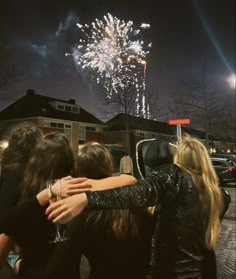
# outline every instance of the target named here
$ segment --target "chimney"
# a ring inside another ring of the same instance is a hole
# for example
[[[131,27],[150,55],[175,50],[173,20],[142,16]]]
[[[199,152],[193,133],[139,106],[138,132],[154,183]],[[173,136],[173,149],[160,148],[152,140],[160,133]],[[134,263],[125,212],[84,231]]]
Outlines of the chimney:
[[[36,95],[35,94],[35,90],[31,89],[27,89],[26,94],[28,96]]]

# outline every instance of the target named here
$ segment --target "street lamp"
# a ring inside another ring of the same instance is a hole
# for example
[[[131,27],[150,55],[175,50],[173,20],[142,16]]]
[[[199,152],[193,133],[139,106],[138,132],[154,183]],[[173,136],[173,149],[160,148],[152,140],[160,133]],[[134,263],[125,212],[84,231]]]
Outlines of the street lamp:
[[[227,79],[229,84],[231,88],[235,89],[236,87],[236,75],[235,74],[231,74],[231,76]]]

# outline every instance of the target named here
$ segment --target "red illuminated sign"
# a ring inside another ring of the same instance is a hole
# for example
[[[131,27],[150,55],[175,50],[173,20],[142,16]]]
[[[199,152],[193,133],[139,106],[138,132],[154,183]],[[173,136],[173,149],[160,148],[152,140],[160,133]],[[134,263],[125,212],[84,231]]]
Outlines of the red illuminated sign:
[[[179,125],[190,124],[190,119],[172,119],[174,120],[169,120],[168,123],[170,125]]]

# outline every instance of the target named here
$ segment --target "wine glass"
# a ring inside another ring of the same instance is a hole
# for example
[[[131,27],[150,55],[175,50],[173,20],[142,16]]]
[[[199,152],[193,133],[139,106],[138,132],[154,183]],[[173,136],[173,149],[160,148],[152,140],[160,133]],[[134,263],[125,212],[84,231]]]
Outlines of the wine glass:
[[[51,187],[56,183],[55,196],[54,196],[56,200],[59,200],[61,199],[61,183],[60,179],[48,179],[46,183],[49,193],[52,193]],[[55,224],[56,233],[54,239],[49,241],[51,243],[55,243],[64,241],[69,239],[69,238],[64,236],[65,230],[64,226],[62,224],[56,223]],[[51,199],[51,203],[52,202],[56,201],[53,199]]]

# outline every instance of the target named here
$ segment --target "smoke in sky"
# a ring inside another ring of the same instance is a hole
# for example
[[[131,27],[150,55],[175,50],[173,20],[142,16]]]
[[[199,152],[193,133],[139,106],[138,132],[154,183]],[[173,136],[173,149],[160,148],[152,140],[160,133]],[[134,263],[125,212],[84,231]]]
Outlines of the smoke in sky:
[[[19,59],[18,63],[25,66],[23,67],[30,76],[38,78],[49,77],[59,74],[61,75],[65,74],[75,74],[74,64],[71,58],[65,57],[65,54],[77,40],[76,36],[77,34],[77,28],[76,24],[79,20],[78,16],[72,13],[70,13],[66,18],[59,22],[57,29],[53,32],[44,34],[44,38],[47,38],[41,40],[42,42],[39,41],[40,37],[35,40],[32,39],[31,41],[23,40],[22,41],[18,40],[14,45],[21,54],[18,59]]]

